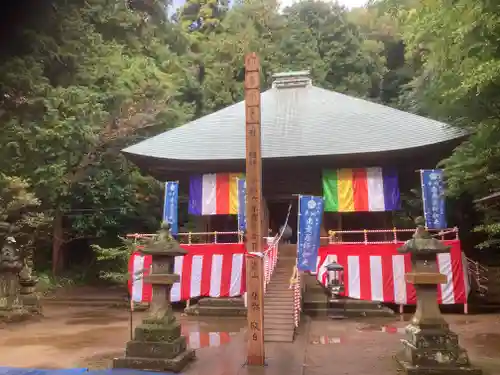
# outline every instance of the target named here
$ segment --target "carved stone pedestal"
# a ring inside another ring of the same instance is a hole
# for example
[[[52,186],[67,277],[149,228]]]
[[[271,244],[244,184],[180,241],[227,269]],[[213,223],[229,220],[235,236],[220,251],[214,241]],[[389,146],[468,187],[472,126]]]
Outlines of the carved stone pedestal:
[[[20,278],[19,283],[21,287],[20,290],[20,299],[23,306],[29,313],[36,314],[42,314],[42,308],[40,303],[40,299],[36,292],[36,287],[38,280],[32,276],[31,278],[27,279]]]
[[[179,276],[173,273],[175,256],[185,255],[187,253],[169,236],[168,227],[162,227],[158,239],[145,246],[143,253],[152,255],[152,271],[150,275],[144,278],[146,282],[151,283],[153,288],[149,314],[135,330],[134,339],[127,343],[125,357],[113,359],[113,368],[123,368],[167,372],[180,372],[190,362],[195,359],[195,352],[187,348],[185,336],[181,336],[181,327],[174,317],[170,302],[170,291],[173,284],[179,281]]]
[[[156,320],[147,318],[143,320],[142,324],[135,328],[134,340],[127,342],[125,357],[115,359],[113,363],[113,368],[123,368],[169,372],[167,371],[180,372],[190,362],[195,358],[195,352],[187,348],[185,336],[181,336],[181,326],[172,315],[161,322]]]
[[[414,235],[399,251],[403,253],[410,253],[412,258],[412,272],[406,274],[406,281],[414,285],[417,297],[417,308],[415,314],[406,329],[407,339],[402,339],[403,349],[396,357],[397,362],[407,375],[454,375],[471,374],[478,375],[483,374],[481,370],[471,366],[467,353],[464,349],[459,346],[458,336],[450,330],[440,311],[437,298],[437,286],[447,282],[446,276],[437,272],[436,256],[440,253],[448,252],[449,248],[439,241],[431,237],[421,224]]]
[[[6,321],[8,322],[24,320],[29,314],[27,310],[23,308],[20,300],[18,278],[16,273],[5,272],[0,275],[0,321]]]
[[[406,328],[407,338],[401,340],[404,348],[396,357],[397,362],[408,375],[452,375],[471,374],[478,375],[483,374],[481,370],[471,366],[467,353],[464,349],[459,346],[459,342],[457,334],[451,331],[448,325],[445,321],[438,318],[427,322],[423,319],[414,318],[411,323]],[[429,294],[437,301],[437,291]],[[417,288],[417,294],[422,294],[421,288],[419,292]],[[436,301],[435,306],[440,311]]]
[[[25,319],[29,314],[23,307],[20,300],[19,279],[18,274],[22,267],[18,250],[15,246],[16,240],[12,237],[8,237],[5,241],[0,252],[0,320],[7,321],[17,321]]]

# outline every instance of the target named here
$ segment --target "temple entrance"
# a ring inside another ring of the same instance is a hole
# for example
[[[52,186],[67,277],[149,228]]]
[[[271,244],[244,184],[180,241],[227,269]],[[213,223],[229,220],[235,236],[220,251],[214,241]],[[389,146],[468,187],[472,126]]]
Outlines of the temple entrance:
[[[288,220],[288,224],[292,230],[293,234],[292,233],[291,243],[297,243],[297,220],[298,201],[297,197],[292,197],[289,199],[283,199],[271,201],[268,202],[269,216],[269,225],[273,235],[279,232],[280,228],[285,222],[287,216],[288,210],[290,203],[292,204],[290,215]]]

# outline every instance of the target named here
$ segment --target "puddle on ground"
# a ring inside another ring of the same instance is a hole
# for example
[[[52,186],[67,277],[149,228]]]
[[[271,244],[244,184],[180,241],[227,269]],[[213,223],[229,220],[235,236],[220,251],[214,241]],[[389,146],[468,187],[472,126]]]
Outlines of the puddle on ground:
[[[180,321],[183,328],[186,332],[190,331],[211,332],[240,332],[246,328],[247,322],[245,319],[229,318],[222,319],[216,318],[197,318],[196,320],[192,318],[182,318],[178,321]]]
[[[478,334],[472,337],[471,341],[473,345],[483,356],[490,357],[498,357],[498,353],[500,352],[500,334],[492,333],[481,333],[483,334]]]
[[[397,327],[390,325],[365,324],[361,325],[357,325],[356,330],[359,332],[379,332],[393,334],[405,334],[405,327]]]
[[[310,344],[315,345],[323,345],[340,344],[346,341],[341,337],[322,335],[323,336],[318,336],[310,338]]]
[[[233,319],[229,318],[221,319],[215,318],[194,320],[186,319],[181,321],[182,329],[182,333],[186,338],[188,346],[192,349],[198,349],[210,347],[217,347],[229,343],[232,337],[243,331],[246,326],[246,320],[242,319]]]
[[[452,322],[453,325],[457,325],[459,326],[471,324],[476,323],[476,321],[471,319],[460,319]]]
[[[201,332],[191,331],[183,334],[186,338],[187,346],[192,349],[197,349],[218,347],[225,344],[229,343],[231,341],[232,337],[238,334],[237,332]]]
[[[106,309],[97,309],[95,310],[81,311],[71,314],[70,318],[65,320],[64,324],[69,325],[106,325],[119,322],[123,320],[123,316],[117,314],[116,310]]]
[[[102,316],[104,317],[80,318],[69,319],[65,321],[66,326],[67,325],[106,325],[119,322],[119,321],[116,317],[108,316]]]
[[[91,347],[96,345],[96,343],[103,341],[103,338],[110,337],[117,334],[123,334],[124,328],[122,327],[114,327],[106,328],[103,327],[99,328],[90,329],[71,334],[38,335],[37,336],[17,337],[8,339],[3,342],[3,345],[8,346],[15,346],[19,347],[26,346],[34,346],[38,345],[43,346],[48,346],[62,350],[73,350],[87,346]]]

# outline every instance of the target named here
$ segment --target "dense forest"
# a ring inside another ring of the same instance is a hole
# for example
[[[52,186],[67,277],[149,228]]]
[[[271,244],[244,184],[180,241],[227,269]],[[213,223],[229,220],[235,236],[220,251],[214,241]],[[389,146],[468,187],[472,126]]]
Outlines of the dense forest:
[[[245,0],[228,6],[215,0],[188,0],[182,8],[173,10],[162,0],[52,0],[35,2],[8,31],[10,38],[2,38],[0,62],[0,221],[15,224],[17,242],[26,250],[35,253],[38,270],[58,270],[69,264],[51,264],[53,252],[75,253],[94,244],[114,246],[120,235],[129,232],[149,232],[156,229],[161,216],[162,184],[142,174],[119,153],[123,147],[222,108],[243,99],[243,55],[254,50],[261,57],[263,87],[269,88],[272,74],[281,71],[310,69],[315,85],[441,120],[468,130],[471,135],[441,166],[445,168],[449,195],[471,202],[500,189],[500,5],[490,0],[375,0],[363,8],[347,9],[333,2],[301,1],[283,10],[275,0]],[[478,247],[496,247],[500,237],[500,206],[476,204],[476,230],[483,232],[485,241]]]

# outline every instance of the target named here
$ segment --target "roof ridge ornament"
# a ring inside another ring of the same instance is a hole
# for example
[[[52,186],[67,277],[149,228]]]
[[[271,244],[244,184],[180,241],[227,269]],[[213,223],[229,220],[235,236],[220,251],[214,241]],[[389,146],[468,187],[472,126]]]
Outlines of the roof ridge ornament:
[[[310,70],[305,70],[303,71],[293,71],[277,73],[272,76],[274,80],[272,86],[274,88],[280,89],[287,88],[307,87],[312,85],[312,81],[310,77]]]

